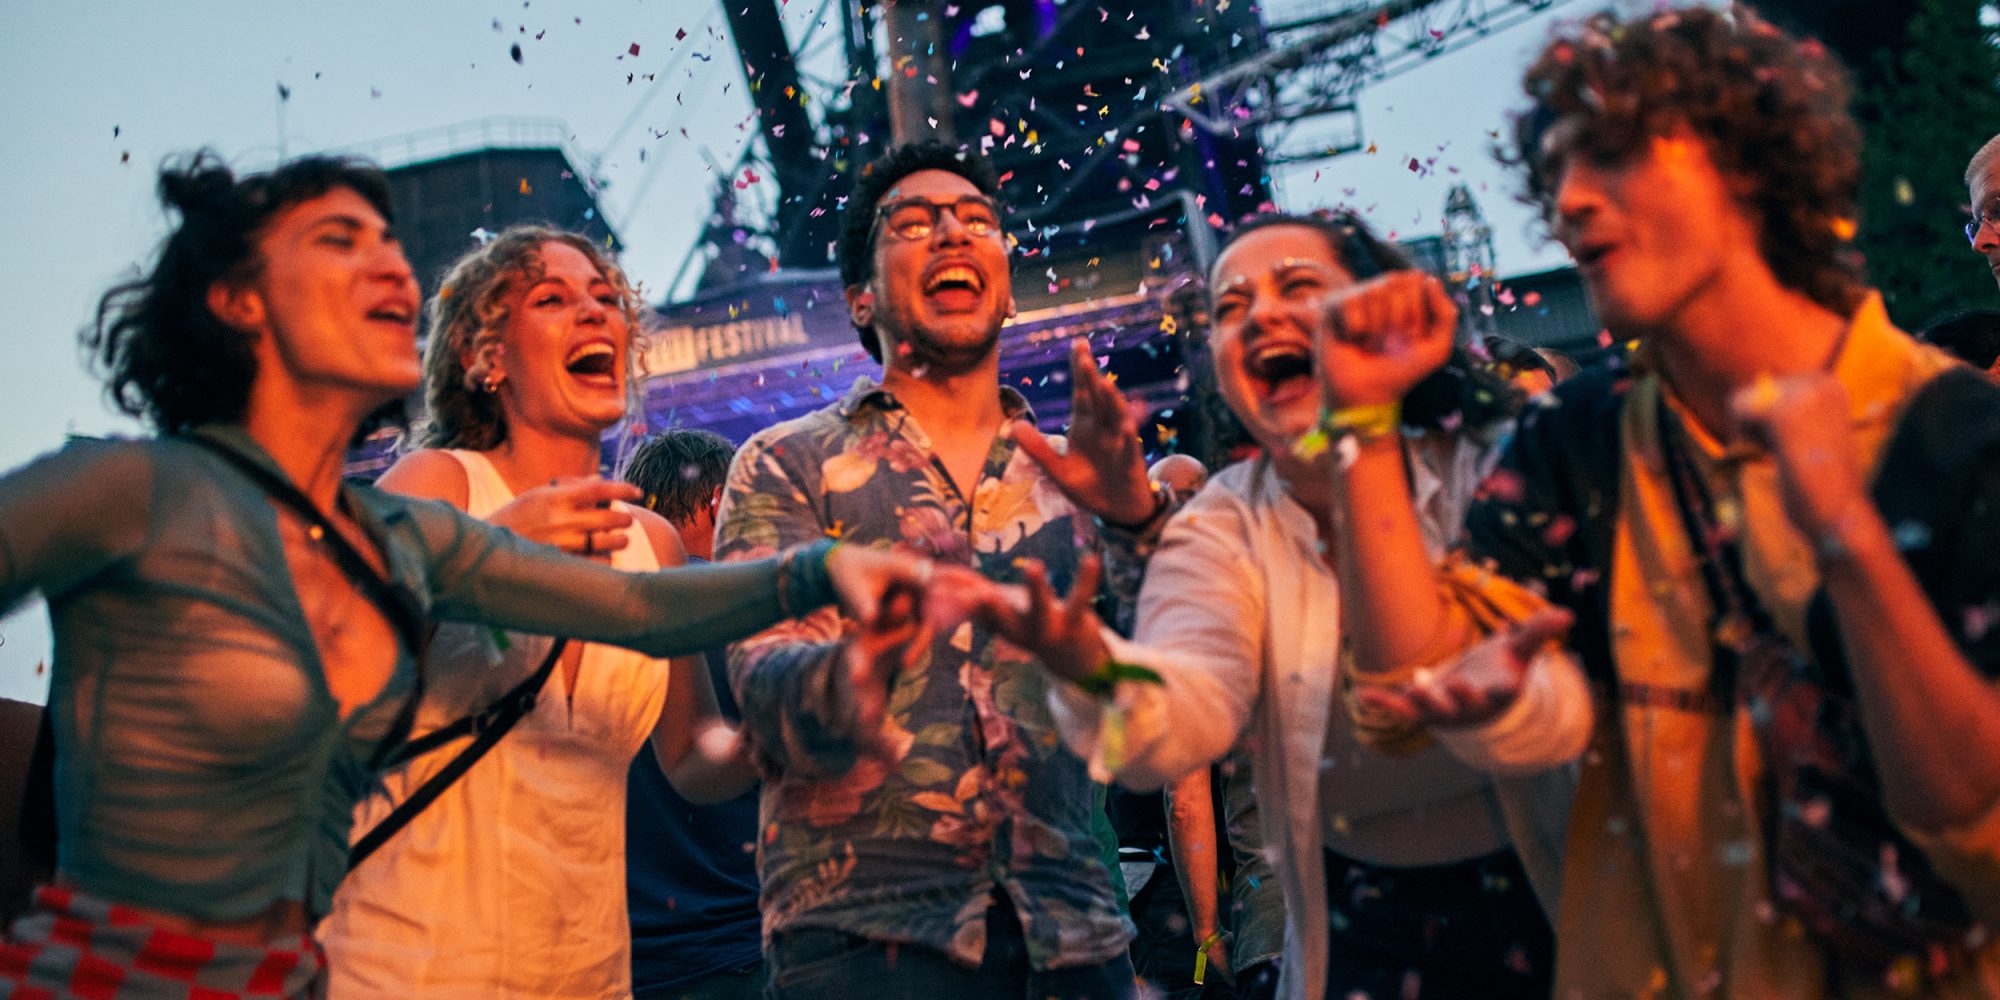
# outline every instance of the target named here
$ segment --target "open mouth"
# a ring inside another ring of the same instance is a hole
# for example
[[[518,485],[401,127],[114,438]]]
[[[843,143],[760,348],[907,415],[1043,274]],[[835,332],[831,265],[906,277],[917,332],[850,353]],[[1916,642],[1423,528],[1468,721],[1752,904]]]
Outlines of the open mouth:
[[[941,267],[928,277],[923,286],[924,295],[945,309],[953,311],[968,310],[975,307],[979,302],[984,289],[984,281],[978,271],[967,265],[955,264]]]
[[[414,331],[415,321],[415,306],[403,304],[391,304],[376,307],[366,312],[366,317],[371,321],[392,323]]]
[[[1615,244],[1601,243],[1588,245],[1579,248],[1573,255],[1576,263],[1580,269],[1593,269],[1600,265],[1604,259],[1616,250]]]
[[[1274,400],[1280,397],[1290,399],[1294,394],[1311,391],[1313,371],[1310,350],[1301,343],[1275,343],[1258,344],[1245,359],[1245,370]]]
[[[564,367],[569,373],[583,379],[592,381],[601,380],[608,383],[615,381],[616,365],[616,353],[611,345],[603,342],[594,342],[578,346],[565,360]]]

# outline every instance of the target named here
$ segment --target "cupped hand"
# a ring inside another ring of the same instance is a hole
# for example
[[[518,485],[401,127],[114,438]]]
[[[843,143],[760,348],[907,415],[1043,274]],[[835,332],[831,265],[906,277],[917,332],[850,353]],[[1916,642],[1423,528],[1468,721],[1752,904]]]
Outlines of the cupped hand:
[[[1045,567],[1037,560],[1024,560],[1022,566],[1026,582],[1024,587],[995,586],[991,599],[979,605],[975,616],[997,634],[1034,655],[1048,670],[1070,681],[1080,681],[1098,672],[1111,657],[1102,635],[1102,624],[1091,607],[1101,576],[1101,562],[1096,555],[1083,556],[1070,596],[1061,599],[1048,582]]]
[[[560,480],[522,492],[516,498],[492,513],[486,520],[530,540],[554,546],[566,552],[608,561],[611,555],[629,543],[626,528],[634,521],[630,514],[611,507],[612,501],[637,502],[643,492],[632,484],[595,477],[578,477]]]
[[[1469,649],[1460,659],[1435,671],[1420,671],[1416,678],[1394,685],[1360,684],[1354,695],[1367,712],[1402,726],[1468,727],[1483,724],[1497,717],[1517,700],[1533,660],[1544,645],[1563,636],[1572,624],[1575,616],[1561,607],[1543,608],[1505,632],[1496,633]]]
[[[1441,281],[1419,270],[1393,271],[1331,294],[1325,298],[1325,321],[1316,334],[1315,369],[1328,411],[1399,402],[1408,391],[1450,359],[1459,313]]]
[[[1009,426],[1013,439],[1072,502],[1109,523],[1125,525],[1143,524],[1154,512],[1155,499],[1148,479],[1139,429],[1144,410],[1132,406],[1097,366],[1086,339],[1074,340],[1071,353],[1072,409],[1066,449],[1059,451],[1030,421],[1018,420]]]

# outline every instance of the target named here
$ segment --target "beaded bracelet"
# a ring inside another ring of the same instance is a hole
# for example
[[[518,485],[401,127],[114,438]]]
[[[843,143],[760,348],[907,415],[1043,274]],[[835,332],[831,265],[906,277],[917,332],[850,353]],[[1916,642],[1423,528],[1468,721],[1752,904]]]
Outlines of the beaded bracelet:
[[[832,589],[828,562],[831,552],[843,543],[839,540],[822,540],[786,550],[780,557],[776,579],[779,610],[785,619],[797,617],[794,601],[793,589],[802,585],[808,592],[829,593]],[[795,562],[802,556],[810,558],[813,562],[800,566]]]
[[[794,618],[789,594],[793,564],[799,554],[799,548],[795,547],[782,552],[779,560],[776,579],[776,589],[778,606],[782,617],[788,619]]]

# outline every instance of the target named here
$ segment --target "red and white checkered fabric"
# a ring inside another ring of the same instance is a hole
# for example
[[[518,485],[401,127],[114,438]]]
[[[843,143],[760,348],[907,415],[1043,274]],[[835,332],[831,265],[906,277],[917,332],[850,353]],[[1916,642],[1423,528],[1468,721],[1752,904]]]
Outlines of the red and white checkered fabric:
[[[311,998],[323,990],[325,959],[309,935],[300,935],[295,946],[260,947],[220,942],[156,927],[131,908],[102,902],[66,888],[44,887],[37,891],[35,909],[15,922],[10,934],[0,941],[0,1000],[250,1000],[254,998]]]

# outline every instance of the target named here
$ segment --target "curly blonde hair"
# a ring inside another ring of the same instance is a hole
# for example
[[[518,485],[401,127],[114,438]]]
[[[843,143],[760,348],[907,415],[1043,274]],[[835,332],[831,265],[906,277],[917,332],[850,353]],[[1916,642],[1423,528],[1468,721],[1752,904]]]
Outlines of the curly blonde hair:
[[[416,428],[416,447],[491,450],[507,440],[506,415],[496,394],[486,390],[485,381],[499,370],[502,354],[500,335],[508,318],[507,297],[524,283],[534,284],[544,272],[539,250],[545,243],[561,243],[582,252],[613,287],[631,335],[627,369],[627,412],[636,410],[641,327],[639,295],[609,254],[584,236],[540,225],[513,225],[453,264],[426,310],[430,335],[424,362],[424,396],[427,418]]]

